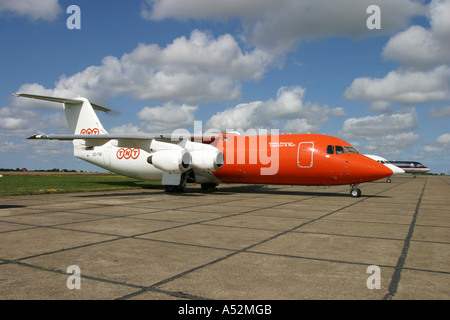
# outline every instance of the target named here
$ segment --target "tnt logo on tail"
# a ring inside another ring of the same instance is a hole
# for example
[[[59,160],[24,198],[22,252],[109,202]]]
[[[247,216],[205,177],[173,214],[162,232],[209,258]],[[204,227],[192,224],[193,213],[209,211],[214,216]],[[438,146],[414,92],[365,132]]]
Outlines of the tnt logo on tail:
[[[100,134],[100,130],[97,128],[90,129],[92,128],[90,128],[84,129],[85,128],[81,129],[80,134],[83,135]]]

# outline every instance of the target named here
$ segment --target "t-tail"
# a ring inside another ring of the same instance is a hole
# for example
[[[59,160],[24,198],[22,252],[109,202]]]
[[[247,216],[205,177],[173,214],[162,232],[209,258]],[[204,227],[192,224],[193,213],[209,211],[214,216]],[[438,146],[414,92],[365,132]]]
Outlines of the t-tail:
[[[101,123],[94,110],[98,110],[106,112],[111,111],[108,109],[91,103],[85,98],[80,97],[78,98],[62,98],[38,95],[19,93],[13,94],[18,97],[23,97],[56,102],[63,103],[65,113],[69,128],[72,134],[77,135],[107,134],[109,133],[104,128]]]

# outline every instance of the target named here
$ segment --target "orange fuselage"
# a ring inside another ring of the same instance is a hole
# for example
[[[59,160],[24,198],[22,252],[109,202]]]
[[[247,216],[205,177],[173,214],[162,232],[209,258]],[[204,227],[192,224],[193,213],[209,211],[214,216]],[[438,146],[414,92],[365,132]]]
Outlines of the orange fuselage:
[[[391,175],[392,171],[383,165],[359,153],[347,142],[341,139],[331,136],[319,134],[295,134],[269,135],[256,135],[252,136],[229,134],[223,134],[218,140],[216,147],[220,149],[224,154],[225,163],[221,169],[213,173],[222,183],[273,184],[302,185],[334,185],[357,184],[377,180]]]

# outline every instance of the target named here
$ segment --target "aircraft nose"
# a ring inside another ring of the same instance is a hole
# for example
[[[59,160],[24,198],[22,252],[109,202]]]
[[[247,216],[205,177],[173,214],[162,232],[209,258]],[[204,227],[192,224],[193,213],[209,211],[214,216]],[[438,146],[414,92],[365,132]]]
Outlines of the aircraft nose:
[[[360,161],[361,175],[366,182],[373,181],[385,178],[390,176],[393,175],[393,170],[392,170],[383,164],[380,163],[376,161],[366,157],[362,158],[361,156]]]
[[[393,171],[393,174],[402,174],[406,172],[402,169],[396,166],[391,165],[389,168]]]
[[[382,164],[377,163],[378,165],[374,168],[374,172],[376,176],[379,176],[378,180],[379,179],[380,179],[390,176],[394,174],[394,171],[388,167]]]

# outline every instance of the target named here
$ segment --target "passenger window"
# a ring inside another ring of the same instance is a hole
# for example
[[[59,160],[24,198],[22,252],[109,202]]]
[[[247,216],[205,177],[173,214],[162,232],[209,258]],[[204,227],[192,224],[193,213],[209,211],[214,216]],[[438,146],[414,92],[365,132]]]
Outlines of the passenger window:
[[[327,148],[327,153],[330,154],[334,154],[334,146],[332,145],[328,145]]]
[[[336,154],[339,154],[346,153],[345,149],[341,146],[335,146],[336,150]]]

